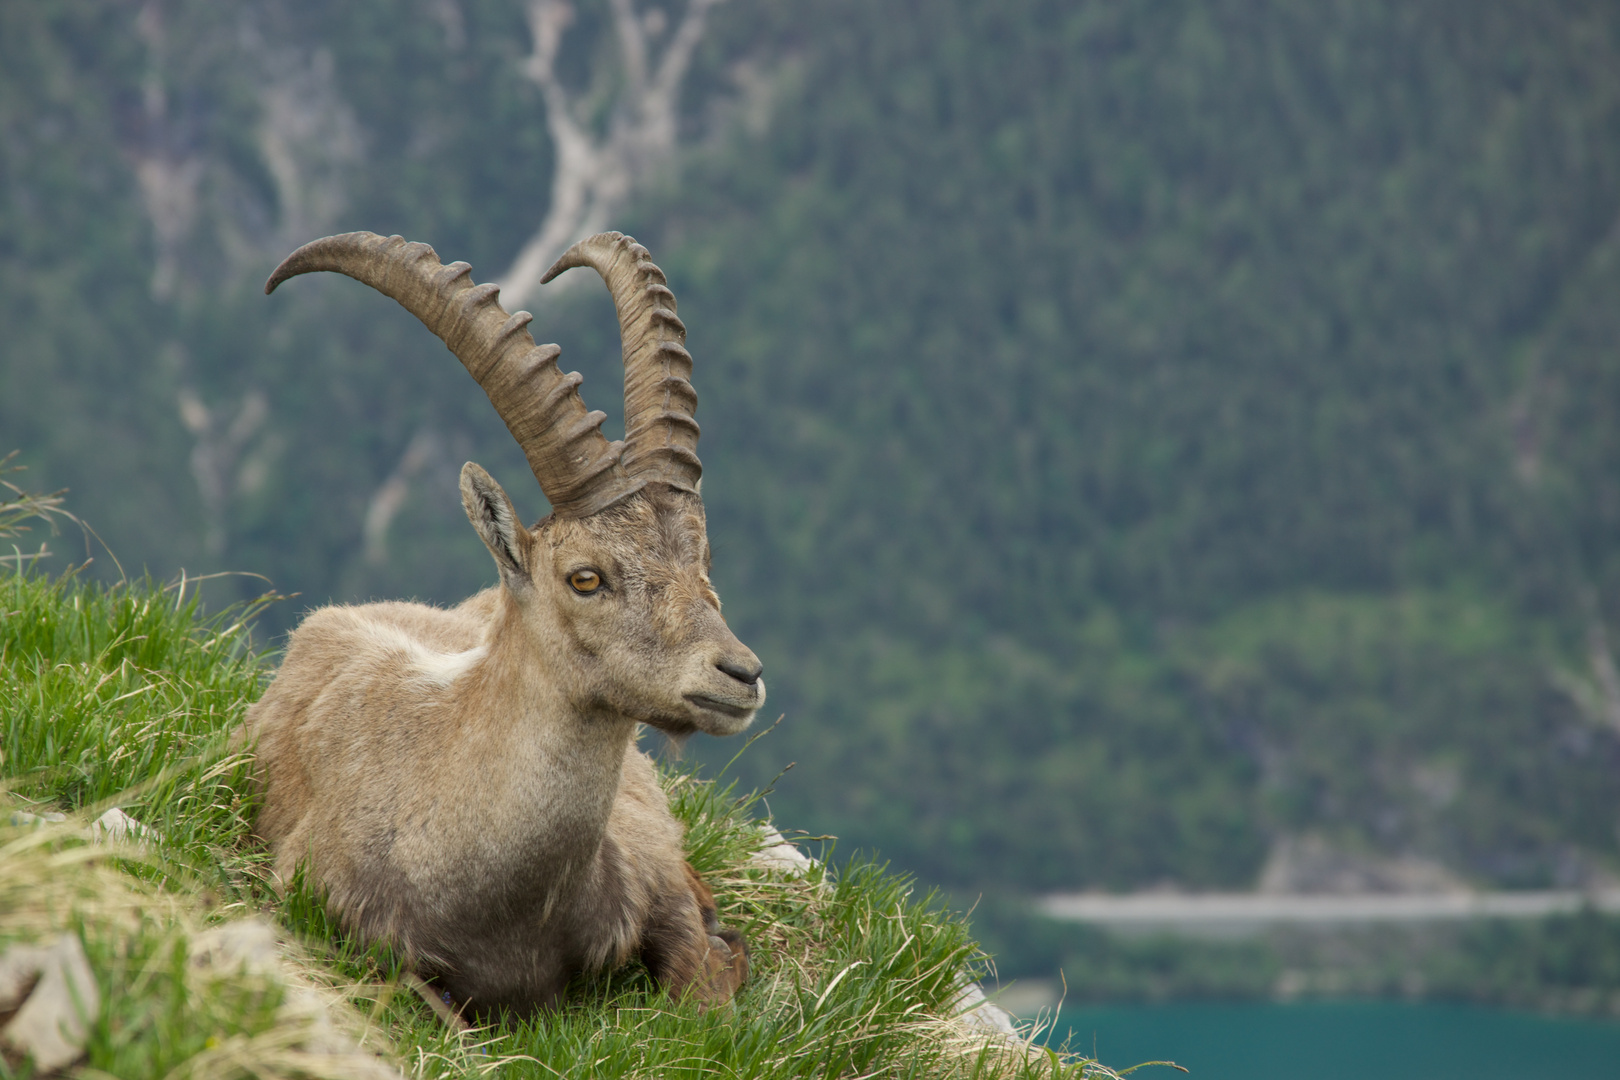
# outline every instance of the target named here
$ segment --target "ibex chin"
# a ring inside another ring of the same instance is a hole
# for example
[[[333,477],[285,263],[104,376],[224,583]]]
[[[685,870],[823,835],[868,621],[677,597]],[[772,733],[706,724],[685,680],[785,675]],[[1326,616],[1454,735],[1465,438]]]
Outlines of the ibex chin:
[[[449,610],[402,602],[319,608],[292,634],[278,675],[246,717],[262,798],[256,829],[272,850],[276,875],[289,882],[300,864],[348,929],[364,940],[390,942],[459,1006],[476,1016],[532,1011],[555,1001],[573,975],[640,957],[661,985],[710,1004],[727,1001],[748,974],[747,949],[739,933],[719,926],[711,892],[683,858],[683,829],[670,812],[649,758],[634,746],[638,723],[675,735],[738,733],[766,698],[760,662],[728,629],[711,583],[689,356],[674,297],[645,249],[620,233],[599,234],[565,252],[543,280],[580,265],[597,269],[611,290],[620,322],[625,378],[626,440],[609,444],[577,392],[580,374],[559,372],[557,346],[533,344],[529,313],[506,314],[493,284],[473,285],[467,263],[442,264],[429,246],[360,232],[316,240],[290,255],[266,282],[267,293],[290,277],[320,269],[344,273],[392,297],[440,337],[479,383],[524,452],[553,512],[530,529],[522,525],[505,491],[477,464],[464,465],[459,486],[467,515],[494,558],[501,582]]]

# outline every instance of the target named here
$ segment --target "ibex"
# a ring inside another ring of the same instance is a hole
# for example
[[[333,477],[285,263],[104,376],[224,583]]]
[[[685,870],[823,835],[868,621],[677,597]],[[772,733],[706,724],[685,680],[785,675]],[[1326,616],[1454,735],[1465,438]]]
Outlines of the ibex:
[[[564,253],[543,280],[580,265],[597,269],[612,292],[620,323],[625,379],[625,440],[608,443],[577,391],[582,376],[558,371],[558,347],[534,345],[527,312],[505,313],[493,284],[473,285],[467,263],[442,266],[429,246],[362,232],[318,239],[291,254],[267,280],[267,293],[292,276],[324,269],[347,274],[395,299],[441,338],[479,383],[526,456],[553,512],[525,529],[504,490],[478,464],[466,463],[459,479],[463,506],[498,567],[500,583],[447,610],[404,601],[321,608],[294,630],[276,678],[247,715],[243,734],[254,742],[262,800],[255,831],[271,847],[276,875],[287,882],[301,864],[346,927],[364,940],[390,942],[457,1005],[478,1017],[553,1004],[573,975],[640,957],[661,985],[711,1004],[727,1000],[748,975],[747,949],[739,933],[719,927],[713,895],[683,857],[683,831],[670,812],[649,758],[634,746],[638,723],[672,734],[733,734],[746,728],[765,699],[760,660],[729,631],[710,580],[689,356],[674,297],[645,249],[620,233],[598,234]]]

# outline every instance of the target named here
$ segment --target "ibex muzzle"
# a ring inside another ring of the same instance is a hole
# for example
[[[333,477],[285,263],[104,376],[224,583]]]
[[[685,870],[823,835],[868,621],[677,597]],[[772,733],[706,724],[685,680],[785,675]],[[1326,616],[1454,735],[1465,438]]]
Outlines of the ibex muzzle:
[[[526,456],[554,512],[526,529],[503,489],[476,463],[463,467],[460,487],[466,513],[496,561],[501,583],[448,610],[406,603],[327,607],[311,613],[293,634],[277,678],[249,712],[244,732],[255,741],[263,802],[257,826],[284,881],[303,863],[346,925],[365,939],[393,942],[462,1006],[481,1016],[548,1005],[575,973],[641,956],[661,982],[708,1002],[726,1001],[747,975],[747,949],[738,933],[720,928],[710,891],[683,860],[681,827],[670,814],[650,760],[633,745],[637,723],[674,734],[734,734],[748,725],[766,697],[759,659],[729,631],[710,581],[690,360],[672,292],[643,247],[615,232],[575,244],[545,277],[589,265],[607,281],[619,315],[625,370],[626,440],[608,443],[577,391],[581,376],[559,372],[557,346],[533,344],[528,313],[506,314],[492,285],[473,285],[466,263],[441,266],[430,246],[355,232],[316,241],[289,256],[265,287],[313,270],[340,271],[390,295],[438,335],[478,381]]]

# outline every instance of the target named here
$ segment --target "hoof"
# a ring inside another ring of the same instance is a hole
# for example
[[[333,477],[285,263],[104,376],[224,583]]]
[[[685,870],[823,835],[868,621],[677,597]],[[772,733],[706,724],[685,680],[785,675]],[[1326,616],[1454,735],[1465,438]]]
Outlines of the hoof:
[[[749,972],[749,958],[747,946],[739,932],[725,928],[717,934],[708,934],[708,948],[704,958],[703,974],[699,982],[699,994],[705,1008],[727,1003],[747,979]]]

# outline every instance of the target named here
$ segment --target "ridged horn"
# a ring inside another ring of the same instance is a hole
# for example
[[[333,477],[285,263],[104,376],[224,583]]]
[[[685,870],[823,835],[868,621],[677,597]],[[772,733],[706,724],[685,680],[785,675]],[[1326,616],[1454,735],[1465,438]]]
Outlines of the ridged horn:
[[[536,480],[559,516],[584,517],[604,507],[602,491],[622,485],[626,477],[619,463],[626,444],[608,441],[599,430],[605,413],[588,411],[577,389],[582,379],[578,373],[563,374],[556,365],[561,350],[555,345],[536,345],[526,327],[533,317],[523,310],[511,316],[499,305],[495,284],[474,285],[468,263],[441,264],[432,246],[366,232],[355,232],[326,237],[302,246],[286,258],[265,283],[266,294],[291,277],[318,270],[343,273],[394,299],[443,341],[479,384],[526,456]]]
[[[684,346],[685,327],[676,313],[677,305],[663,272],[651,261],[647,249],[619,232],[605,232],[576,243],[556,261],[540,281],[546,284],[570,267],[589,266],[598,272],[609,288],[619,318],[625,378],[625,450],[621,466],[628,489],[614,494],[610,502],[655,480],[694,493],[703,469],[696,451],[700,430],[694,416],[698,398],[691,384],[692,358]],[[618,483],[619,478],[603,476],[603,485]]]

